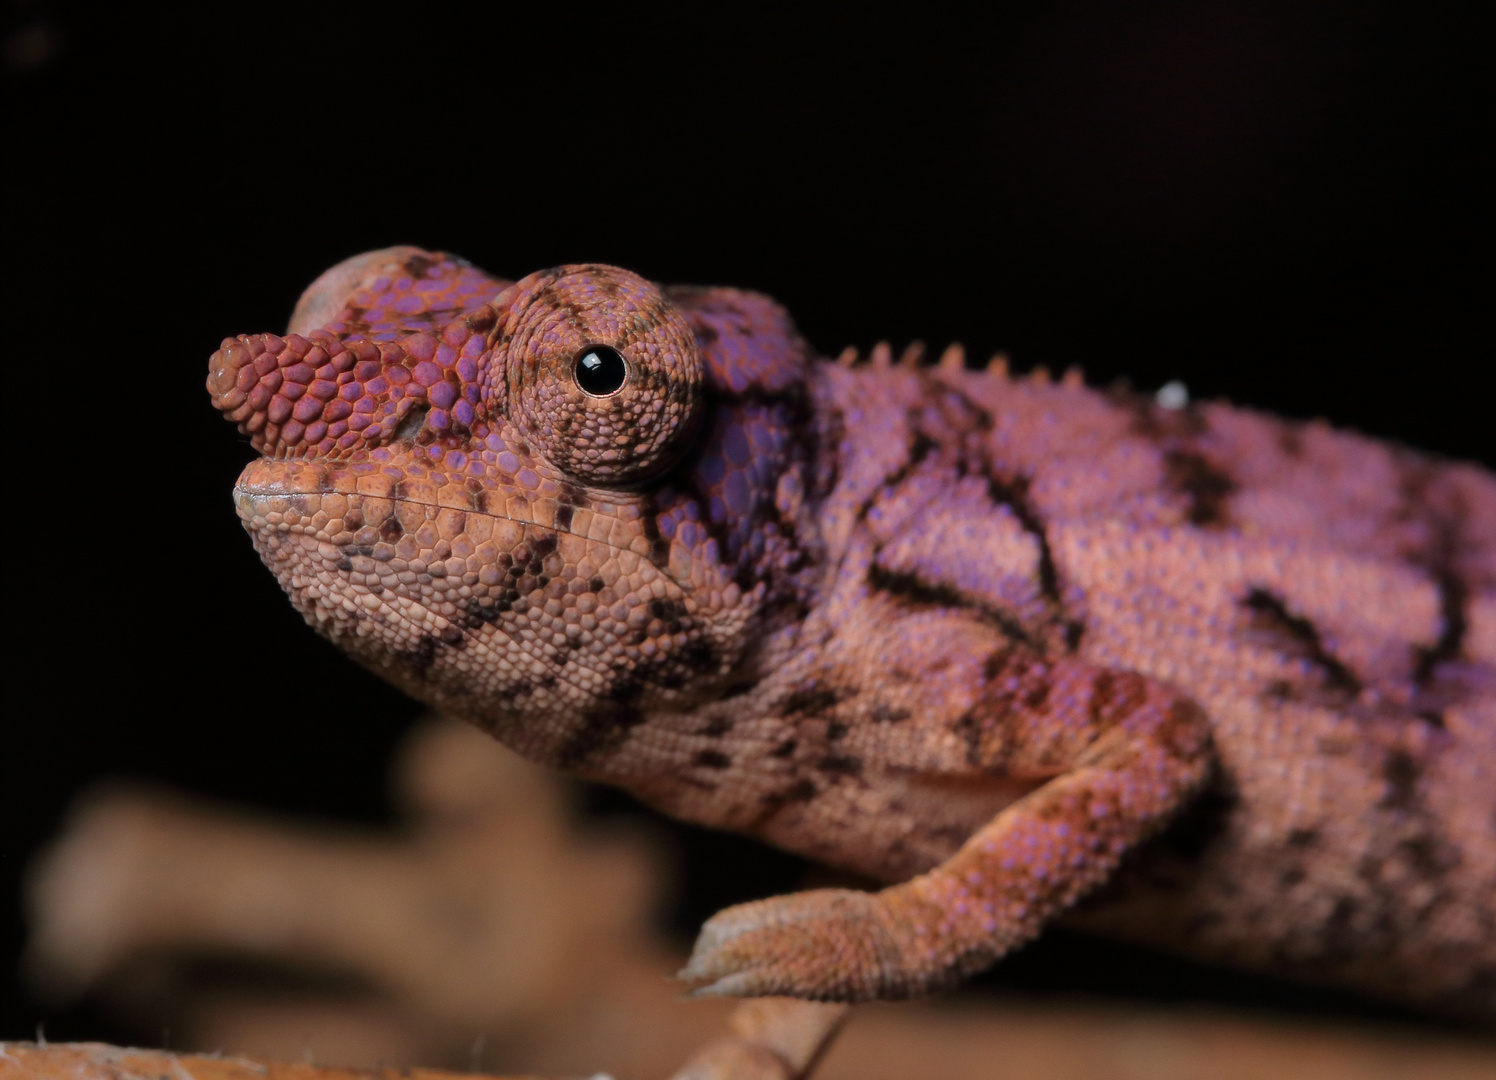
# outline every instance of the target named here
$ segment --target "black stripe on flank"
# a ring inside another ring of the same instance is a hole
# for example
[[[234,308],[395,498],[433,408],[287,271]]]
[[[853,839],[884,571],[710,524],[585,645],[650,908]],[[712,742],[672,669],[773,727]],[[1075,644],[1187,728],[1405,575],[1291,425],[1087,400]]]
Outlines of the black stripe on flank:
[[[998,629],[1009,639],[1027,644],[1042,651],[1041,643],[1034,641],[1025,629],[1005,612],[966,595],[949,586],[923,582],[913,573],[889,570],[875,563],[868,568],[867,583],[869,588],[893,596],[909,606],[963,610],[973,613]]]
[[[1253,629],[1274,635],[1278,644],[1294,655],[1302,656],[1321,670],[1328,688],[1350,695],[1358,694],[1362,687],[1361,681],[1345,664],[1326,649],[1317,628],[1310,619],[1290,613],[1283,599],[1262,588],[1253,588],[1240,603],[1252,614]]]

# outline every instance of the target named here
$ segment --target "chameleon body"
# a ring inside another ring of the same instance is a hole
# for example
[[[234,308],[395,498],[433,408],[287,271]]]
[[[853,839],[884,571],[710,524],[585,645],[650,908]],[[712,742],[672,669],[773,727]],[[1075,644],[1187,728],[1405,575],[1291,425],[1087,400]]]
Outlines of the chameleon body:
[[[1496,488],[1491,474],[1344,432],[1213,403],[1175,408],[1065,380],[966,370],[954,350],[939,365],[818,359],[771,299],[731,288],[663,288],[607,265],[566,266],[506,282],[443,254],[393,247],[332,268],[302,296],[289,333],[230,337],[210,360],[209,392],[261,454],[240,476],[234,499],[259,553],[313,627],[411,695],[481,726],[527,757],[628,789],[679,818],[739,831],[889,883],[883,890],[824,889],[734,906],[708,921],[684,974],[706,992],[854,1000],[926,993],[985,966],[1056,918],[1222,963],[1281,972],[1480,1016],[1496,1015]]]

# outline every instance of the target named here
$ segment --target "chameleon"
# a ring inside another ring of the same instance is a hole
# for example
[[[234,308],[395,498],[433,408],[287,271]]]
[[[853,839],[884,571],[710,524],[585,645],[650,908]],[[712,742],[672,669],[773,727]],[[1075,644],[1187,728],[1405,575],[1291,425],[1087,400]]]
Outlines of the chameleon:
[[[1496,1017],[1496,481],[1477,464],[1447,461],[1317,422],[1087,385],[1080,375],[969,368],[958,345],[926,363],[918,346],[819,356],[770,297],[727,287],[660,286],[620,267],[578,263],[502,280],[450,254],[400,246],[361,254],[328,270],[302,294],[287,332],[227,337],[208,362],[211,399],[258,452],[235,484],[234,503],[259,555],[312,627],[407,694],[475,724],[534,761],[624,788],[673,816],[759,838],[881,883],[882,888],[819,888],[732,906],[706,921],[682,975],[699,993],[853,1001],[926,995],[982,970],[1056,921],[1223,965],[1273,972],[1476,1018]]]

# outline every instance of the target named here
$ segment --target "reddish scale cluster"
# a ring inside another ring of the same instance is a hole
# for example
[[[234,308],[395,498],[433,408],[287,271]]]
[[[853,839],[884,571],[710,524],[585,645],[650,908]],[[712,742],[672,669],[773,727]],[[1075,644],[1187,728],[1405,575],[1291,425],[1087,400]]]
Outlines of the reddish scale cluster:
[[[349,296],[337,319],[307,333],[243,335],[226,339],[211,359],[207,386],[215,404],[250,437],[253,447],[265,456],[335,458],[388,440],[411,409],[426,407],[425,425],[435,436],[466,433],[474,423],[480,398],[477,374],[495,313],[486,304],[504,285],[464,264],[447,259],[429,264],[422,275],[381,276]]]

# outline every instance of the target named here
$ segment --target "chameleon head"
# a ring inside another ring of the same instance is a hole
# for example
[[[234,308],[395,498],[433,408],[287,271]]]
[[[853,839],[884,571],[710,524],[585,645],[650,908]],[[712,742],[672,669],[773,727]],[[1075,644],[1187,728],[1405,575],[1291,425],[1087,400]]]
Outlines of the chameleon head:
[[[524,754],[577,768],[609,732],[627,729],[652,708],[681,707],[732,671],[763,593],[729,559],[712,508],[731,510],[697,484],[723,484],[723,470],[698,475],[723,435],[713,434],[698,337],[680,309],[654,285],[627,271],[600,265],[563,266],[506,285],[452,259],[391,248],[394,266],[344,264],[345,304],[323,304],[324,325],[308,328],[298,308],[299,333],[228,338],[210,360],[208,386],[215,404],[248,435],[261,456],[245,468],[234,490],[237,507],[258,551],[308,621],[346,651],[417,697],[490,728]]]

